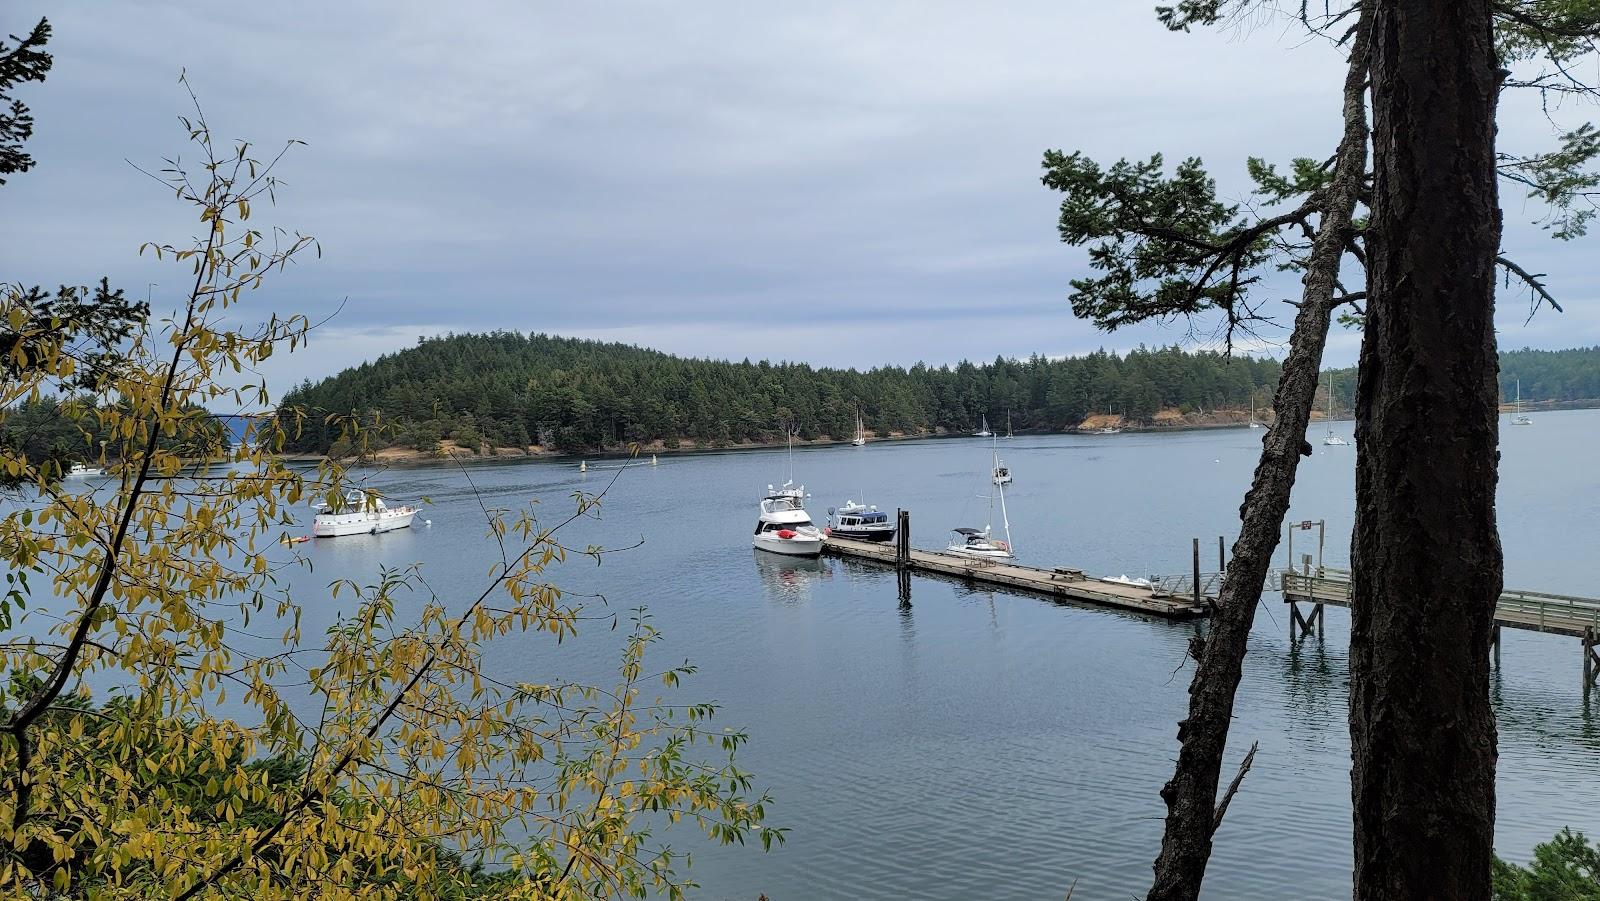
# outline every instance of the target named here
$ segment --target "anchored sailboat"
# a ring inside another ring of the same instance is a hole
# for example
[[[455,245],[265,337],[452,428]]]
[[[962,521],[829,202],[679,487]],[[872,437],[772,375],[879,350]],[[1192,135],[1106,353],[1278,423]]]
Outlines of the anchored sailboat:
[[[1011,412],[1008,408],[1007,413],[1007,428],[1005,438],[1010,439],[1014,438],[1014,434],[1012,426]]]
[[[1327,431],[1323,441],[1324,445],[1331,446],[1347,446],[1349,442],[1342,437],[1334,433],[1332,423],[1334,411],[1333,377],[1330,371],[1328,380],[1327,397],[1327,416],[1328,420]]]
[[[855,436],[851,443],[855,446],[859,447],[864,445],[867,441],[860,409],[858,409]]]
[[[1516,390],[1514,414],[1511,420],[1511,425],[1532,425],[1532,419],[1523,413],[1520,403],[1520,378],[1516,383]]]
[[[984,438],[992,438],[994,433],[989,429],[987,424],[986,415],[981,415],[980,420],[980,429],[973,434],[977,437]]]

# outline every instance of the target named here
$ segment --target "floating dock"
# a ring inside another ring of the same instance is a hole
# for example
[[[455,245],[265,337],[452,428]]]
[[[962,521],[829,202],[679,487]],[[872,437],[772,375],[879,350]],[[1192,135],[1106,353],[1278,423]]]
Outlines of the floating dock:
[[[1007,562],[913,549],[900,537],[894,542],[870,542],[829,536],[823,543],[823,552],[827,555],[876,563],[905,572],[922,572],[956,577],[978,583],[1026,591],[1079,602],[1113,607],[1178,619],[1196,618],[1208,614],[1207,599],[1190,594],[1175,594],[1157,585],[1148,587],[1108,581],[1086,575],[1080,570],[1064,568],[1042,569]],[[901,536],[905,535],[903,518]]]

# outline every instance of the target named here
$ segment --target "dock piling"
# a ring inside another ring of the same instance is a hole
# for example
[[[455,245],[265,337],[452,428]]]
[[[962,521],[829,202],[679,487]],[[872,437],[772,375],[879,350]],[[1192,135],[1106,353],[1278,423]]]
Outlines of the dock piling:
[[[1193,584],[1193,597],[1194,603],[1197,607],[1202,605],[1202,588],[1200,572],[1200,538],[1193,538],[1193,570],[1192,574]]]

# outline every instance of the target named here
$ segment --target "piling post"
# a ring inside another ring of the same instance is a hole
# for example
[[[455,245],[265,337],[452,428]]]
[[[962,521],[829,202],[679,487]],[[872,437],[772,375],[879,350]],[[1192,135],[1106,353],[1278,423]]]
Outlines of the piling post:
[[[1501,658],[1500,652],[1501,646],[1501,627],[1498,623],[1493,626],[1491,634],[1491,646],[1493,654],[1493,663],[1496,670],[1500,670]]]
[[[1218,545],[1219,573],[1226,573],[1226,560],[1224,540],[1224,536],[1218,535]]]
[[[1200,571],[1200,538],[1193,538],[1193,593],[1195,606],[1200,606],[1202,602]]]

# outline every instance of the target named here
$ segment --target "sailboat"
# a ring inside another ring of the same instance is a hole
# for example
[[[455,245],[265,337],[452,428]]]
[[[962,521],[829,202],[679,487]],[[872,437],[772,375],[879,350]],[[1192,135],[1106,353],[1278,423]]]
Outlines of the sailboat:
[[[860,409],[858,408],[855,436],[851,443],[856,447],[864,446],[867,441]]]
[[[987,424],[986,415],[981,415],[980,429],[973,434],[977,437],[984,438],[992,438],[994,434],[989,428]]]
[[[1532,424],[1531,418],[1522,413],[1520,402],[1520,378],[1516,383],[1516,396],[1515,401],[1514,414],[1511,420],[1511,425],[1521,425],[1523,426]]]
[[[1256,412],[1255,396],[1253,391],[1251,397],[1251,410],[1249,424],[1249,428],[1254,429],[1264,428],[1264,425],[1257,419]]]
[[[951,530],[954,537],[946,549],[947,553],[965,556],[992,559],[1014,559],[1004,496],[1004,483],[995,479],[995,493],[987,496],[990,503],[990,518],[992,522],[995,500],[999,501],[1005,540],[995,539],[992,534],[992,525],[987,524],[981,529],[962,527]],[[997,471],[1000,467],[996,447],[993,452],[993,459]]]
[[[1342,437],[1334,433],[1332,423],[1334,409],[1333,400],[1333,379],[1331,371],[1329,375],[1327,394],[1327,414],[1328,422],[1327,431],[1323,441],[1324,445],[1331,446],[1347,446],[1349,442]]]
[[[1009,466],[999,459],[996,451],[993,456],[992,480],[995,485],[1002,485],[1011,483],[1013,479]]]
[[[1007,413],[1007,430],[1005,436],[1006,439],[1010,439],[1014,438],[1014,434],[1012,426],[1011,412],[1008,408]]]

